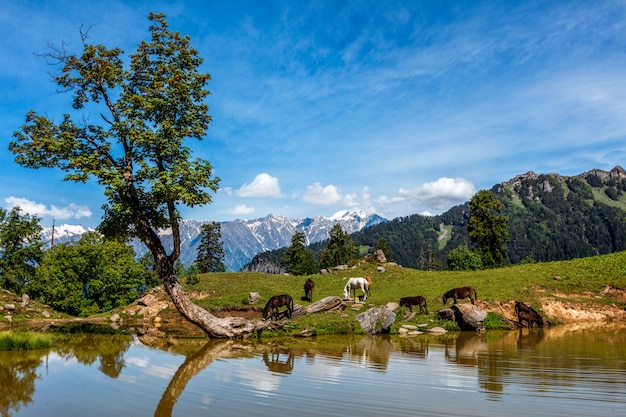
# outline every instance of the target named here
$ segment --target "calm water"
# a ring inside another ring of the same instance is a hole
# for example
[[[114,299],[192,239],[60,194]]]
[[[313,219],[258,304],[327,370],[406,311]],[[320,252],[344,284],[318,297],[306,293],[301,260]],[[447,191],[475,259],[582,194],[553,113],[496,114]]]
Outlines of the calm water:
[[[149,347],[133,336],[78,334],[69,336],[67,342],[51,350],[32,352],[0,352],[0,416],[11,416],[227,416],[599,416],[626,416],[626,324],[561,326],[533,331],[489,331],[483,335],[465,332],[450,333],[444,336],[388,337],[353,336],[257,341],[196,341],[196,345],[171,345],[158,348]]]

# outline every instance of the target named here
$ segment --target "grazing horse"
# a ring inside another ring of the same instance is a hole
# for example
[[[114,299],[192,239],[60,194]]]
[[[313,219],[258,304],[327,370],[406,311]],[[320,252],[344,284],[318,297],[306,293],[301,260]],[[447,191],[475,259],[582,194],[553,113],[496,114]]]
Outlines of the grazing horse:
[[[305,298],[310,302],[312,301],[313,293],[313,292],[315,288],[315,283],[312,279],[308,278],[307,279],[304,285]]]
[[[532,329],[533,322],[537,324],[538,327],[543,327],[543,319],[539,313],[530,306],[520,301],[516,301],[515,306],[515,311],[518,317],[518,321],[521,327],[523,319],[528,323],[528,327]]]
[[[360,277],[355,278],[350,278],[346,284],[343,291],[344,299],[350,298],[351,289],[354,293],[354,296],[356,296],[356,289],[360,288],[363,293],[363,302],[367,299],[371,282],[371,278],[367,277],[366,278]]]
[[[464,287],[456,288],[450,290],[443,295],[441,299],[444,305],[446,304],[447,300],[451,298],[454,300],[454,304],[457,304],[457,301],[469,297],[472,304],[474,304],[475,299],[477,299],[476,291],[473,287],[469,286]]]
[[[293,301],[292,297],[288,294],[284,294],[280,295],[276,295],[271,297],[267,303],[263,311],[263,317],[265,320],[269,318],[271,319],[279,317],[279,312],[278,308],[283,306],[287,307],[286,313],[289,318],[293,317],[292,316],[293,308]]]
[[[424,308],[426,312],[427,315],[428,313],[426,299],[422,296],[413,296],[411,297],[404,297],[400,299],[400,306],[407,306],[409,307],[411,312],[412,312],[412,306],[414,305],[419,306],[420,315],[422,312],[422,308]]]

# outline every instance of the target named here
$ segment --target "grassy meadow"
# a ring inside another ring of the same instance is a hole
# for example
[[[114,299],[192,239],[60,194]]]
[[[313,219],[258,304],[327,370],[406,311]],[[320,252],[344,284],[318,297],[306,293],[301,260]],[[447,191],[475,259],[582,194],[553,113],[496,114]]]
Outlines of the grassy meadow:
[[[423,271],[387,265],[383,273],[377,272],[375,264],[362,263],[346,270],[335,271],[326,275],[317,274],[309,276],[316,282],[313,302],[332,295],[341,297],[346,278],[369,275],[372,279],[371,293],[367,301],[368,305],[380,306],[392,301],[398,302],[401,297],[421,295],[427,299],[430,315],[419,315],[414,321],[423,322],[450,327],[449,323],[437,323],[436,312],[443,307],[440,298],[442,294],[451,288],[469,285],[474,287],[480,300],[491,302],[518,300],[537,306],[540,298],[550,297],[556,301],[562,297],[571,303],[581,302],[599,304],[615,304],[622,307],[626,306],[611,296],[599,296],[600,291],[607,285],[622,289],[626,288],[626,252],[565,261],[526,264],[481,271]],[[254,273],[230,273],[201,274],[197,283],[190,285],[186,289],[204,292],[210,296],[194,302],[210,310],[244,307],[248,305],[248,293],[254,291],[262,296],[257,306],[263,307],[272,295],[287,293],[291,294],[295,303],[305,307],[311,303],[302,299],[304,295],[303,285],[307,277]],[[318,333],[346,333],[357,331],[353,317],[361,311],[353,311],[349,305],[344,314],[316,314],[294,319],[284,330],[288,333],[296,333],[306,328],[314,327]],[[496,319],[492,327],[499,327]],[[406,312],[401,309],[398,318]]]

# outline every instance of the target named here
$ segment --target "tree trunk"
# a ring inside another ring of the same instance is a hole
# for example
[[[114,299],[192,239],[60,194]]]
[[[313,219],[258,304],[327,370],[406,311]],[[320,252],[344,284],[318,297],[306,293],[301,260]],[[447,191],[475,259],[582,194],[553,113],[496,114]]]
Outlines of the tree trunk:
[[[213,338],[246,338],[264,329],[275,329],[281,326],[280,322],[254,320],[250,320],[240,317],[233,317],[219,318],[211,314],[206,310],[192,302],[177,279],[175,275],[171,274],[163,280],[165,289],[178,311],[189,321],[197,326],[205,332],[208,337]]]

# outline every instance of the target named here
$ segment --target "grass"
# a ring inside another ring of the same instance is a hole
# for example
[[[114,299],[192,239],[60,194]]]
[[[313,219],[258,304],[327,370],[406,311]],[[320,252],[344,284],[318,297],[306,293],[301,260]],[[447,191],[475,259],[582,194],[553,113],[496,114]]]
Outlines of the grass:
[[[52,346],[53,340],[53,335],[31,332],[20,332],[4,331],[0,333],[0,351],[11,350],[28,350],[48,348]]]
[[[443,293],[452,288],[467,285],[475,286],[479,299],[486,301],[500,301],[521,300],[533,305],[539,304],[541,298],[548,296],[558,300],[561,295],[566,296],[569,301],[583,300],[598,304],[619,304],[610,296],[600,296],[601,289],[608,285],[618,288],[626,288],[626,252],[565,261],[519,265],[480,271],[423,271],[387,265],[384,273],[377,272],[375,264],[363,263],[351,269],[338,271],[326,275],[318,274],[308,276],[316,282],[313,302],[327,296],[341,296],[347,277],[372,276],[372,285],[368,305],[380,306],[392,301],[398,302],[401,297],[419,295],[426,297],[430,314],[417,316],[411,323],[426,323],[450,329],[451,324],[438,321],[435,312],[443,307],[440,298]],[[248,292],[259,292],[261,299],[257,305],[262,307],[272,295],[288,293],[293,296],[294,302],[305,307],[311,303],[300,298],[304,295],[303,284],[308,277],[236,272],[199,275],[199,282],[186,289],[201,291],[210,296],[195,302],[208,310],[243,307],[248,305]],[[349,305],[345,312],[318,314],[294,318],[279,334],[295,334],[305,329],[314,328],[318,334],[341,333],[357,333],[361,331],[354,318],[360,311],[353,311]],[[486,328],[505,328],[505,320],[491,313],[486,320]],[[400,308],[397,317],[403,317],[406,312]]]

